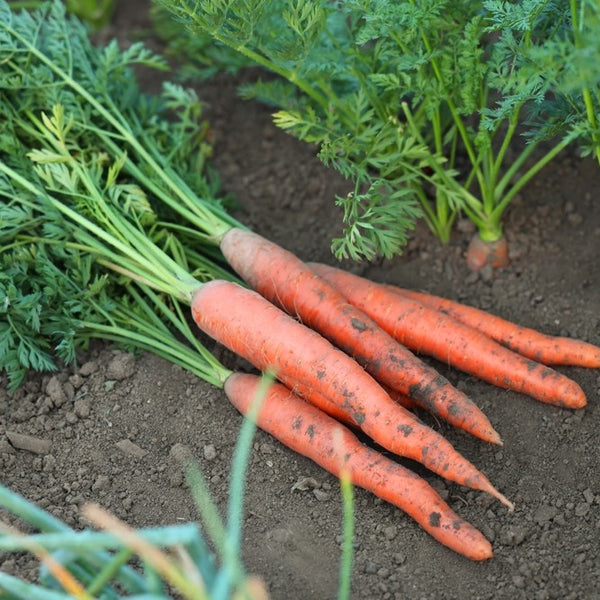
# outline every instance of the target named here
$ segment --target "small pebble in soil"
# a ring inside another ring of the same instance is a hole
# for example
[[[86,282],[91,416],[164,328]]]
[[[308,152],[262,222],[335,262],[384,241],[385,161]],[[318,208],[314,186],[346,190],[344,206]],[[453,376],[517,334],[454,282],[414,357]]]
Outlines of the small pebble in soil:
[[[503,528],[499,534],[499,541],[502,545],[511,546],[517,546],[521,544],[525,539],[527,535],[528,531],[525,527],[513,526]]]
[[[574,510],[575,514],[575,516],[579,517],[583,517],[587,515],[589,513],[590,509],[590,505],[586,502],[581,502],[576,505]]]
[[[586,488],[582,493],[585,500],[588,504],[592,504],[595,500],[595,496],[593,492],[590,488]]]
[[[542,505],[534,512],[533,518],[536,523],[541,524],[550,521],[558,514],[558,510],[556,507],[548,505]]]
[[[55,406],[58,407],[62,406],[67,400],[67,395],[64,390],[62,384],[57,376],[52,376],[49,380],[46,386],[46,393],[50,398]]]
[[[316,489],[320,487],[320,483],[315,479],[311,477],[301,477],[291,486],[291,491],[297,490],[302,491],[312,490]]]
[[[110,478],[105,475],[99,475],[92,486],[92,491],[100,491],[108,489],[110,486]]]
[[[135,358],[133,354],[121,352],[117,352],[108,364],[106,372],[106,378],[120,381],[130,377],[135,373]]]
[[[85,399],[75,400],[74,407],[74,413],[80,418],[84,419],[89,417],[91,413],[91,405],[89,400]]]
[[[6,436],[13,447],[19,450],[24,450],[33,453],[33,454],[44,455],[49,453],[51,446],[51,441],[43,439],[34,436],[7,431]]]
[[[378,566],[374,563],[370,561],[369,561],[365,563],[364,568],[364,572],[367,574],[376,574],[378,570]]]
[[[177,462],[183,464],[189,462],[193,457],[193,453],[191,449],[187,446],[180,443],[176,443],[170,448],[169,456]]]
[[[118,449],[125,455],[137,458],[142,458],[148,454],[148,452],[130,440],[128,439],[123,439],[115,444]]]
[[[325,501],[329,499],[330,498],[330,494],[326,491],[322,489],[318,488],[313,489],[313,494],[317,500],[321,501]]]
[[[215,446],[212,444],[208,444],[203,447],[203,455],[205,459],[210,461],[215,459],[217,456],[217,452]]]
[[[83,377],[87,377],[91,375],[97,371],[98,367],[98,363],[95,361],[88,361],[81,365],[79,370],[79,374]]]

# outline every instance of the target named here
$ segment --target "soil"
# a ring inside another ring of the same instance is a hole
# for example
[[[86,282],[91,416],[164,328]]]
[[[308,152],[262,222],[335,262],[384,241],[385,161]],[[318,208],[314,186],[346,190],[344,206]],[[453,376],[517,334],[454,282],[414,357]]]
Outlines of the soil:
[[[491,447],[420,413],[426,422],[441,432],[517,504],[513,513],[484,495],[444,481],[410,464],[439,490],[453,509],[480,529],[493,543],[495,557],[484,563],[473,563],[438,544],[405,514],[363,490],[356,490],[355,545],[352,597],[358,599],[594,600],[600,598],[600,373],[575,367],[559,369],[580,384],[590,400],[587,408],[574,412],[540,404],[520,394],[495,388],[437,362],[430,362],[478,403],[504,438],[504,447]],[[34,375],[11,397],[0,380],[0,428],[13,438],[0,437],[0,481],[75,527],[83,526],[79,508],[87,501],[97,502],[136,527],[177,523],[198,518],[176,458],[184,447],[196,458],[221,509],[227,505],[229,465],[242,419],[220,391],[152,355],[133,356],[99,342],[72,367],[55,374]],[[463,258],[472,231],[468,223],[460,223],[448,245],[441,245],[422,224],[416,228],[402,257],[367,265],[347,265],[372,279],[428,291],[468,303],[551,334],[569,335],[600,345],[600,170],[595,163],[565,154],[513,202],[504,222],[512,259],[508,268],[472,273]],[[332,197],[346,192],[348,184],[318,162],[314,150],[273,127],[268,108],[238,99],[233,78],[223,76],[199,87],[215,137],[214,163],[222,177],[224,187],[239,203],[238,219],[307,260],[335,263],[330,251],[330,239],[340,232],[340,216]],[[289,450],[263,432],[256,433],[247,478],[242,554],[248,570],[263,577],[273,600],[324,600],[336,597],[342,516],[338,481],[306,459]],[[111,33],[126,41],[148,25],[146,1],[120,3]],[[35,577],[35,564],[20,555],[0,557],[1,569],[27,577]],[[233,366],[236,358],[217,348],[221,359]],[[28,435],[24,449],[12,433]]]

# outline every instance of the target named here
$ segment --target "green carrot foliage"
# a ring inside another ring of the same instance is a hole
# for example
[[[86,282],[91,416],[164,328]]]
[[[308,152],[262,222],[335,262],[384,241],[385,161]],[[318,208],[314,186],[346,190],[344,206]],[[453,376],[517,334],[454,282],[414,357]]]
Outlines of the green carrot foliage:
[[[444,242],[449,239],[455,218],[461,213],[474,221],[482,238],[490,242],[502,236],[502,216],[515,195],[580,133],[552,104],[544,70],[532,73],[530,61],[560,35],[570,16],[563,3],[546,0],[507,1],[389,0],[330,2],[323,0],[298,0],[291,2],[252,0],[158,0],[192,35],[212,38],[216,47],[228,47],[249,62],[276,75],[243,85],[240,91],[244,98],[256,98],[275,107],[274,123],[296,137],[318,147],[318,156],[350,181],[350,192],[336,201],[342,212],[343,235],[332,243],[337,257],[366,258],[399,254],[416,219],[422,215],[434,233]],[[228,67],[230,53],[222,53],[223,67]],[[526,137],[517,138],[523,124]]]

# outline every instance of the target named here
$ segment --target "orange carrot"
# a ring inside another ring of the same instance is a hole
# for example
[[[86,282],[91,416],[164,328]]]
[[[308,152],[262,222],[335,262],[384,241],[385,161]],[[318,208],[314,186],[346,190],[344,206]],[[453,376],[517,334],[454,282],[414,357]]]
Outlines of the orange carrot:
[[[492,547],[488,540],[475,528],[451,510],[432,487],[418,475],[363,444],[344,426],[298,397],[281,384],[275,383],[269,387],[259,409],[256,421],[258,426],[272,435],[288,447],[312,460],[329,472],[338,477],[344,472],[348,474],[352,483],[369,491],[399,508],[409,515],[437,540],[453,550],[473,560],[484,560],[492,557]],[[224,390],[232,403],[243,415],[248,412],[257,393],[260,378],[254,375],[235,373],[225,381]]]
[[[309,267],[294,255],[255,233],[233,228],[226,233],[221,242],[221,248],[229,263],[246,282],[263,296],[298,318],[303,323],[317,331],[360,363],[376,380],[416,401],[419,405],[449,422],[486,441],[501,444],[500,437],[482,411],[462,392],[453,387],[446,379],[383,331],[373,320],[347,302],[345,298],[322,279],[314,274]]]
[[[489,493],[511,508],[512,504],[494,488],[487,478],[455,450],[445,438],[420,422],[408,411],[393,401],[374,379],[355,361],[316,332],[299,323],[257,293],[228,281],[214,280],[200,286],[192,298],[192,316],[201,330],[237,354],[245,358],[261,371],[271,371],[291,389],[298,383],[337,403],[352,423],[377,443],[392,452],[420,462],[431,471],[456,482]]]
[[[403,344],[417,352],[427,354],[500,387],[524,393],[544,402],[567,408],[578,409],[586,405],[585,394],[577,383],[550,368],[522,356],[506,348],[480,332],[440,312],[389,290],[385,286],[325,265],[313,265],[314,270],[334,286],[353,304],[373,318],[380,326]]]
[[[417,292],[393,286],[386,286],[391,290],[421,303],[433,309],[441,311],[470,327],[481,332],[514,351],[528,358],[547,365],[568,365],[593,368],[600,368],[600,347],[580,340],[564,337],[546,335],[530,328],[523,327],[479,309],[426,293]]]
[[[485,241],[477,234],[475,234],[468,247],[466,254],[466,261],[468,266],[471,270],[478,271],[488,265],[494,268],[502,268],[508,266],[510,262],[508,250],[508,242],[504,236],[494,241]]]

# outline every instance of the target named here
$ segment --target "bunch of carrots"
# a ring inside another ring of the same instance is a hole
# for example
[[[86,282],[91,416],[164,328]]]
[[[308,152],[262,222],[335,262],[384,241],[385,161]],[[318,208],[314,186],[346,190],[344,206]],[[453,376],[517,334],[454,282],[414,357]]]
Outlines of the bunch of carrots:
[[[581,409],[587,402],[581,387],[547,365],[562,364],[600,368],[600,348],[580,341],[545,336],[473,309],[435,297],[374,283],[327,266],[307,263],[226,216],[221,206],[199,197],[169,165],[169,159],[145,136],[134,133],[130,106],[89,90],[52,58],[53,47],[36,31],[31,40],[8,22],[0,25],[20,49],[5,61],[6,70],[21,56],[29,64],[40,64],[55,77],[52,109],[30,103],[23,111],[21,89],[0,89],[1,110],[7,122],[19,122],[11,131],[18,152],[29,150],[30,171],[23,173],[8,161],[0,160],[0,174],[19,190],[14,199],[41,217],[60,213],[62,241],[92,255],[99,267],[190,307],[193,320],[204,333],[250,362],[258,371],[274,373],[278,381],[271,386],[256,416],[258,426],[335,475],[347,474],[351,481],[405,511],[437,540],[473,561],[492,557],[492,545],[479,531],[456,514],[423,478],[360,441],[353,431],[360,431],[390,453],[417,461],[443,478],[490,494],[512,510],[514,505],[441,435],[418,419],[410,409],[417,405],[488,443],[501,444],[501,437],[477,405],[416,355],[427,354],[492,383],[564,408]],[[142,220],[133,215],[118,182],[136,180],[136,199],[144,195],[182,219],[180,229],[205,244],[214,244],[237,276],[200,281],[178,260],[155,242]],[[255,396],[260,376],[220,369],[217,381],[235,408],[246,414]],[[60,2],[53,2],[51,17],[60,16]],[[60,102],[62,89],[68,101],[68,112]],[[40,11],[38,27],[43,30],[46,15]],[[84,108],[79,114],[74,98]],[[89,47],[86,60],[95,53]]]

